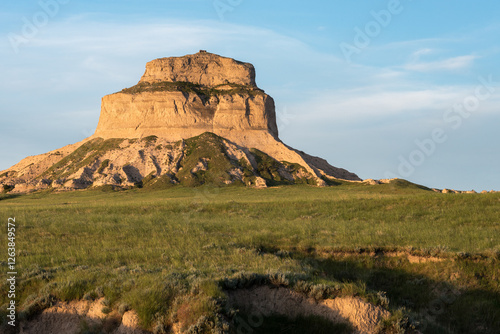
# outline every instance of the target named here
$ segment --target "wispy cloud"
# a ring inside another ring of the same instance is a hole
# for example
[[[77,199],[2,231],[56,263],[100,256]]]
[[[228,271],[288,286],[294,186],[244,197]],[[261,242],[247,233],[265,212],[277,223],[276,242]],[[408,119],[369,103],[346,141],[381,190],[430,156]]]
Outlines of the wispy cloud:
[[[123,23],[100,21],[91,15],[79,15],[55,22],[45,27],[43,32],[23,46],[16,55],[7,42],[0,45],[0,54],[4,60],[0,65],[0,70],[8,80],[0,80],[0,87],[22,90],[30,86],[40,86],[40,82],[56,80],[53,84],[70,89],[80,89],[88,84],[106,86],[113,82],[132,83],[142,74],[145,62],[158,57],[178,56],[204,49],[242,60],[255,62],[261,59],[278,59],[279,52],[285,52],[292,56],[292,49],[299,53],[295,58],[310,57],[311,52],[303,42],[268,29],[206,20],[181,21],[171,19],[167,23],[155,22],[147,23],[141,22]]]
[[[307,116],[317,119],[318,121],[327,119],[332,120],[342,120],[361,121],[386,117],[391,116],[412,116],[408,113],[419,112],[432,112],[438,110],[443,110],[459,97],[462,94],[453,87],[436,87],[435,89],[419,90],[389,90],[385,89],[381,90],[375,87],[367,87],[360,89],[355,89],[340,91],[333,91],[322,96],[317,96],[313,101],[309,101],[308,108],[310,111]]]
[[[470,67],[473,63],[478,57],[474,55],[467,55],[461,56],[453,57],[441,60],[426,62],[416,60],[404,65],[403,68],[412,71],[424,72],[435,71],[452,71],[464,69]],[[424,50],[420,50],[420,52],[428,52],[420,54],[426,54],[430,52],[429,48]]]
[[[420,49],[414,52],[410,55],[410,61],[414,63],[419,62],[422,56],[428,55],[436,52],[434,50],[430,48],[422,48],[424,49]]]
[[[423,122],[429,123],[442,122],[445,111],[451,108],[456,104],[462,102],[466,98],[474,94],[477,85],[468,86],[437,86],[427,89],[400,89],[396,87],[376,86],[326,92],[309,97],[301,103],[291,107],[291,111],[299,115],[302,120],[319,124],[323,122],[348,122],[352,123],[361,122],[379,121],[391,118],[406,122],[412,122],[419,118]],[[481,108],[474,112],[477,114],[498,114],[498,105],[500,101],[500,90],[497,90],[488,100],[481,103]],[[307,113],[301,112],[307,109]]]

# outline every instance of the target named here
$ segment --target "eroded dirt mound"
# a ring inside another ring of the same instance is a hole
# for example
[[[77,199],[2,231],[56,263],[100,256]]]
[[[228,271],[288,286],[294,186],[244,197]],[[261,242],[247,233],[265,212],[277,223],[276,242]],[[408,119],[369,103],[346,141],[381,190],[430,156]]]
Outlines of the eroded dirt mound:
[[[20,334],[27,334],[57,333],[64,334],[78,334],[87,331],[103,331],[107,333],[118,334],[143,334],[150,333],[140,329],[138,315],[133,311],[128,311],[121,315],[114,311],[103,313],[104,308],[103,299],[95,301],[75,301],[67,303],[63,302],[59,302],[54,306],[44,310],[42,313],[31,320],[20,324]]]
[[[231,305],[252,313],[258,312],[264,316],[268,316],[275,314],[283,315],[290,318],[295,318],[299,316],[320,316],[335,323],[344,322],[350,323],[355,330],[355,333],[364,334],[369,334],[376,333],[378,324],[381,320],[390,316],[389,312],[364,301],[358,298],[348,297],[344,297],[332,299],[328,299],[318,302],[311,298],[306,297],[289,289],[263,286],[246,289],[242,289],[228,292],[229,301]]]

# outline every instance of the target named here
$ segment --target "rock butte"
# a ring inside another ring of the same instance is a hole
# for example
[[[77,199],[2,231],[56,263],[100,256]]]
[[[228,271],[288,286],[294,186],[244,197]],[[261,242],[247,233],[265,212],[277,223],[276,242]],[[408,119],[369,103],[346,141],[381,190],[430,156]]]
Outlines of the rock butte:
[[[205,132],[212,132],[241,146],[262,148],[268,145],[274,145],[278,138],[274,100],[255,85],[255,71],[253,65],[202,51],[193,55],[158,59],[147,63],[145,73],[137,85],[121,92],[103,97],[99,123],[93,137],[110,138],[139,138],[153,135],[173,141],[190,138]],[[282,147],[270,148],[279,151]]]
[[[334,167],[321,158],[314,157],[285,145],[278,137],[274,100],[256,85],[253,65],[206,52],[202,51],[192,55],[157,59],[147,63],[145,72],[137,85],[103,97],[99,121],[95,134],[81,142],[45,154],[26,158],[14,166],[0,173],[0,183],[6,191],[25,192],[49,188],[61,190],[85,189],[91,187],[107,185],[126,187],[164,177],[172,184],[187,182],[195,185],[206,182],[225,183],[241,182],[250,186],[266,186],[282,182],[295,183],[299,180],[322,186],[335,179],[360,181],[358,176],[343,169]],[[225,167],[212,179],[199,181],[198,172],[213,169],[216,160]],[[199,152],[207,145],[216,150],[206,156]],[[190,146],[196,147],[198,160],[193,162],[189,155],[194,153]]]

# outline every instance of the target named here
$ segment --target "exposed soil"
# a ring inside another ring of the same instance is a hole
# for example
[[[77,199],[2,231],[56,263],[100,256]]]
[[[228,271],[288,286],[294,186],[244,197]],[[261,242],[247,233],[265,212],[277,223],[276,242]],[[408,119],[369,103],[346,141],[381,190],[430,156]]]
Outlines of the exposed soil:
[[[415,263],[419,263],[442,262],[451,259],[449,258],[444,258],[432,256],[425,256],[412,254],[408,252],[402,251],[377,252],[376,252],[371,252],[361,253],[367,255],[374,257],[406,257],[410,263],[414,264]],[[335,256],[336,257],[350,257],[356,254],[360,254],[357,252],[333,251],[326,251],[324,252],[320,252],[320,255],[327,257]]]
[[[137,314],[133,311],[127,311],[122,316],[115,311],[110,312],[106,314],[102,312],[105,306],[102,303],[103,299],[95,301],[74,301],[67,303],[63,302],[59,302],[54,306],[44,310],[41,314],[27,322],[21,322],[20,327],[20,334],[37,334],[46,333],[77,334],[82,332],[86,329],[100,329],[107,333],[116,334],[144,334],[149,333],[139,328],[139,320]]]
[[[282,315],[292,319],[301,316],[320,316],[334,323],[347,323],[352,326],[357,334],[376,334],[380,321],[391,316],[388,311],[357,298],[351,297],[342,297],[317,301],[286,288],[280,287],[259,286],[247,289],[241,289],[228,292],[229,305],[244,311],[256,318],[262,318],[273,315]],[[139,327],[139,319],[135,311],[128,311],[121,315],[115,311],[106,312],[106,308],[103,304],[103,299],[95,301],[85,301],[59,302],[54,306],[47,309],[30,321],[20,323],[20,334],[60,333],[69,334],[78,334],[90,330],[114,334],[150,334]],[[181,333],[179,324],[174,324],[172,331],[177,334]],[[258,334],[258,328],[254,328],[254,332]]]
[[[358,334],[369,334],[376,333],[378,324],[381,320],[390,316],[389,312],[364,301],[358,298],[348,297],[341,297],[333,299],[328,299],[318,302],[311,298],[306,297],[289,289],[283,288],[273,288],[266,286],[261,286],[248,289],[235,290],[228,293],[229,301],[232,306],[257,315],[268,316],[274,314],[283,315],[290,318],[294,318],[298,316],[321,316],[335,323],[350,323]]]

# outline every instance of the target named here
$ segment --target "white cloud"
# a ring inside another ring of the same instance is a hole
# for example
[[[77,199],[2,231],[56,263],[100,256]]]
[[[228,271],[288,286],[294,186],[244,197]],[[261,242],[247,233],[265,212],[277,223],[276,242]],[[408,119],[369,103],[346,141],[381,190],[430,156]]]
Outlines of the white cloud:
[[[344,120],[362,120],[370,118],[373,119],[380,117],[403,115],[413,112],[432,111],[441,110],[447,107],[460,96],[461,93],[450,87],[443,87],[434,89],[399,91],[394,90],[380,89],[373,87],[368,87],[361,89],[356,89],[340,91],[333,91],[322,96],[317,96],[311,103],[307,103],[309,112],[307,117],[314,117],[315,119]]]
[[[413,53],[413,57],[414,59],[418,59],[421,57],[419,56],[430,54],[434,52],[432,49],[428,48],[423,48],[425,49],[421,49]]]
[[[472,55],[462,56],[454,57],[442,60],[428,62],[424,62],[414,61],[407,64],[403,66],[403,68],[412,71],[424,72],[437,71],[453,71],[462,69],[470,67],[475,59],[479,57]],[[415,53],[413,54],[419,56],[422,54],[427,54],[423,53],[419,54]]]
[[[251,45],[257,42],[267,42],[271,40],[281,45],[298,45],[298,40],[278,34],[269,29],[238,25],[211,20],[183,21],[170,19],[166,22],[138,23],[122,23],[93,21],[91,16],[84,15],[77,17],[73,17],[60,22],[55,22],[45,28],[44,32],[28,43],[27,48],[33,47],[40,48],[61,48],[87,52],[91,51],[106,54],[138,54],[153,53],[157,55],[160,50],[162,55],[167,56],[182,52],[186,49],[191,49],[195,52],[202,46],[212,46],[224,43],[228,45],[232,42],[241,43],[246,42]]]
[[[396,118],[404,122],[412,122],[416,119],[420,119],[422,123],[433,124],[442,123],[444,113],[458,103],[462,103],[467,98],[474,95],[476,86],[438,86],[428,89],[403,90],[396,88],[374,86],[347,90],[325,91],[320,94],[309,96],[307,100],[290,108],[291,112],[298,115],[300,120],[319,124],[323,122],[347,122],[351,123],[383,120],[389,118]],[[499,114],[500,91],[497,91],[486,100],[481,102],[475,114]]]

